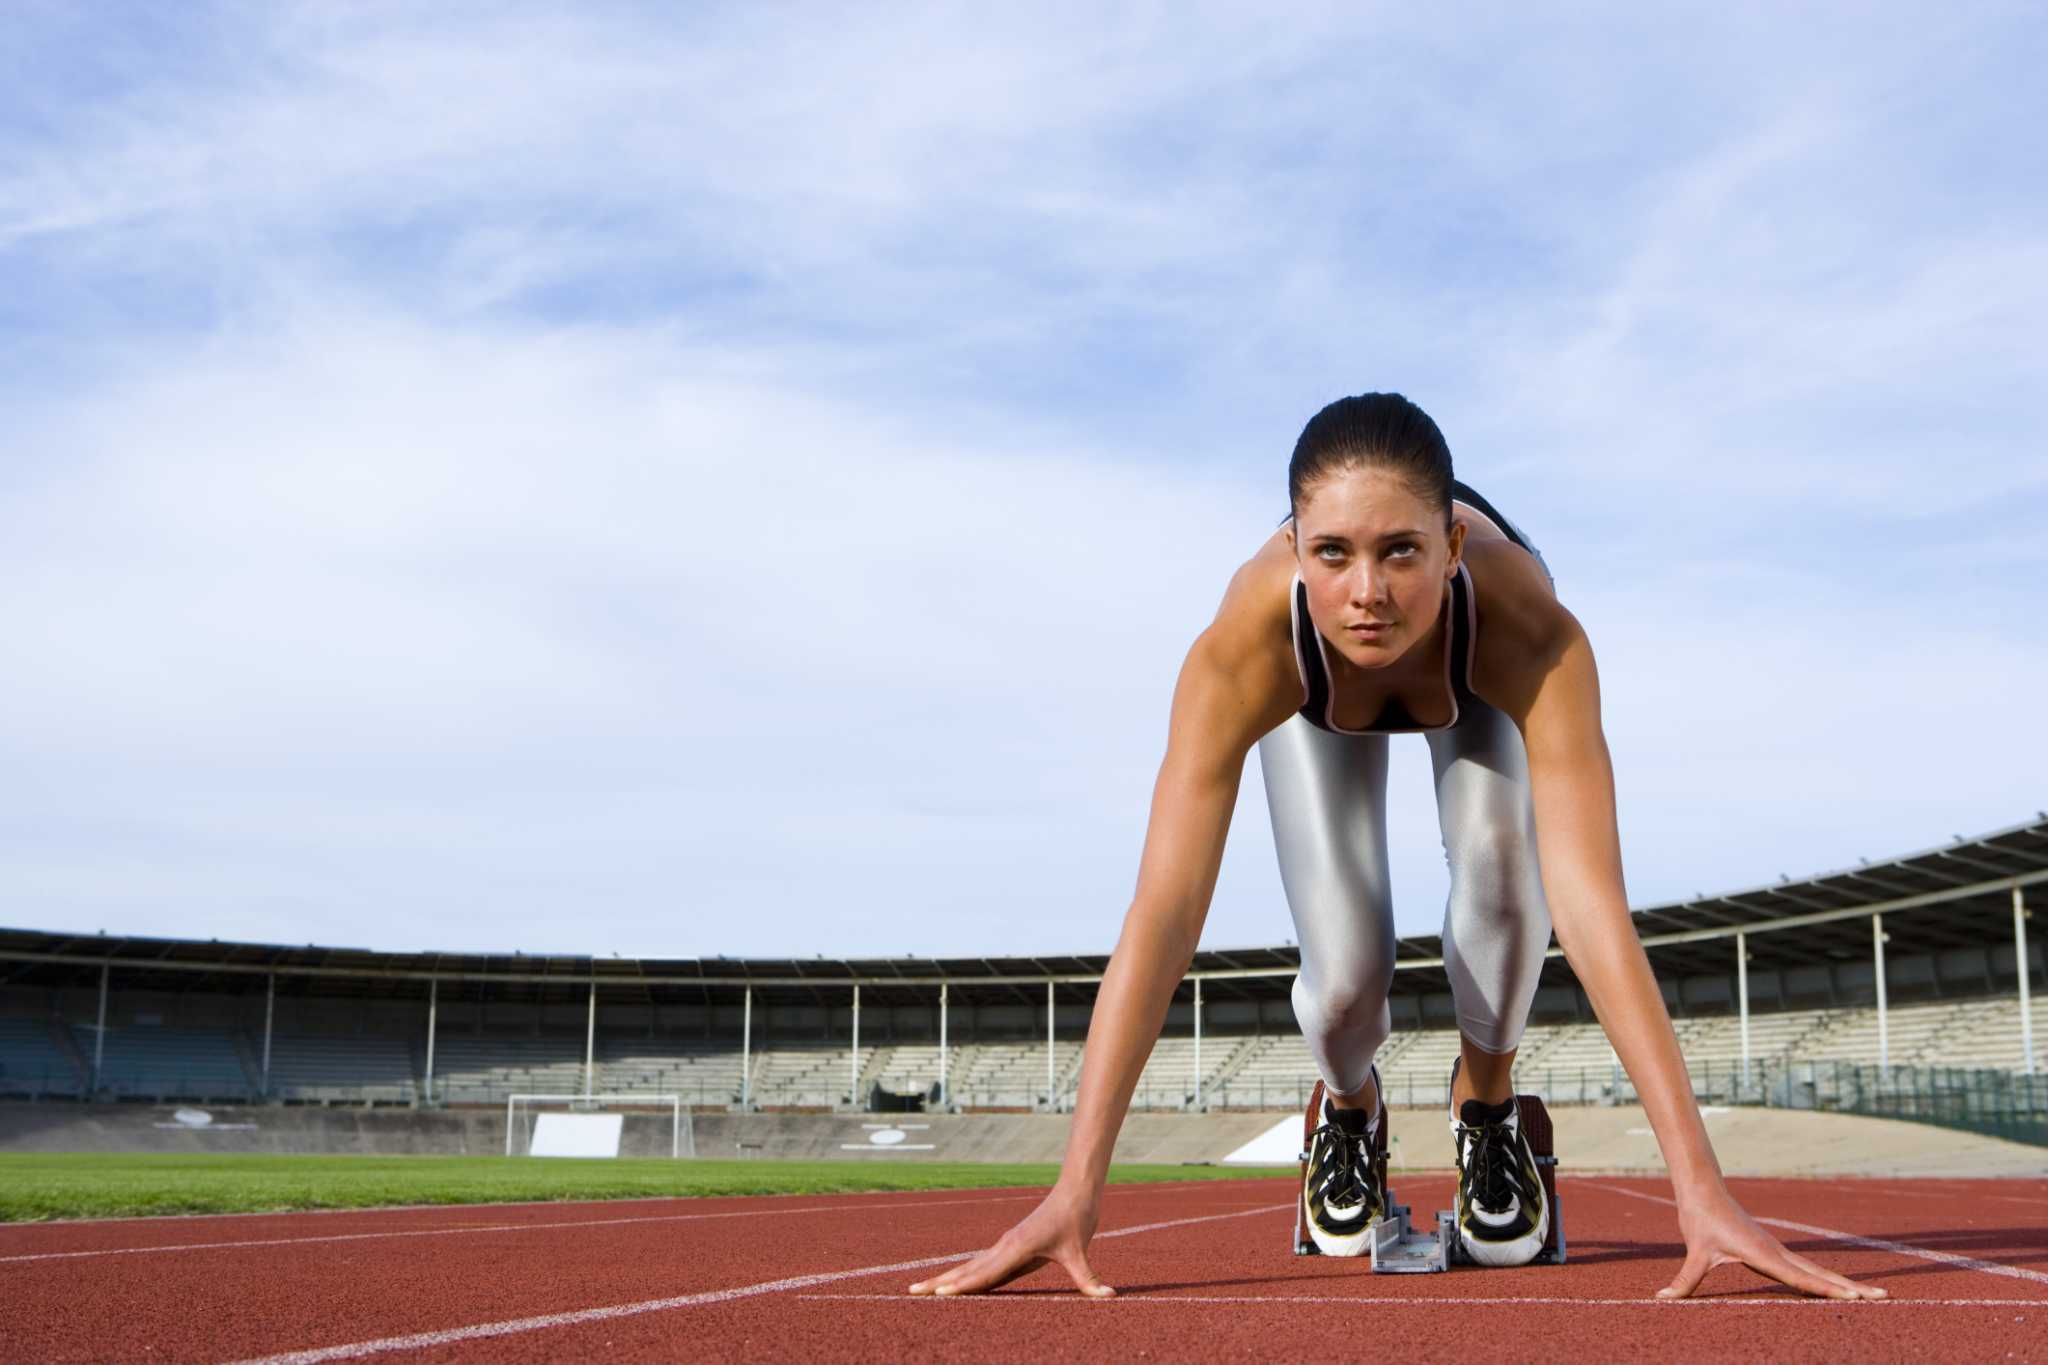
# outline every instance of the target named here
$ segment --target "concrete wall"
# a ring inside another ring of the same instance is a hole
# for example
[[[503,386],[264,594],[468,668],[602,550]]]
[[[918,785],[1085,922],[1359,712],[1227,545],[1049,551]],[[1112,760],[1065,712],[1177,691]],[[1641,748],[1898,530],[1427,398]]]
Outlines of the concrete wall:
[[[497,1155],[505,1150],[502,1110],[421,1111],[251,1107],[207,1109],[207,1123],[180,1122],[177,1107],[0,1103],[0,1152],[224,1152],[393,1155]],[[1727,1172],[1740,1175],[1906,1174],[1965,1176],[2048,1176],[2048,1150],[1900,1121],[1810,1112],[1747,1108],[1706,1110],[1708,1129]],[[881,1115],[698,1115],[692,1120],[698,1156],[808,1160],[1054,1162],[1063,1154],[1071,1119],[1044,1115],[903,1115],[899,1124]],[[1126,1121],[1114,1152],[1117,1162],[1216,1162],[1282,1120],[1268,1112],[1202,1115],[1135,1114]],[[1552,1111],[1564,1172],[1663,1172],[1654,1139],[1640,1107],[1564,1107]],[[1392,1112],[1392,1163],[1395,1170],[1446,1169],[1452,1160],[1447,1120],[1434,1109]],[[628,1115],[624,1131],[624,1156],[666,1156],[670,1130],[666,1116]]]

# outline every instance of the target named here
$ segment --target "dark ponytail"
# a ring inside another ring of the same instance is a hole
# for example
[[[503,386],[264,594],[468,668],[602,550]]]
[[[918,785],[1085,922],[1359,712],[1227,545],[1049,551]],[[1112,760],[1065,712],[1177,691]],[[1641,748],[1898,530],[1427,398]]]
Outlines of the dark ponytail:
[[[1328,476],[1355,467],[1386,467],[1401,477],[1415,494],[1442,511],[1447,528],[1450,523],[1453,476],[1452,456],[1438,427],[1425,411],[1397,393],[1369,393],[1337,400],[1322,409],[1304,426],[1291,457],[1288,471],[1290,507],[1297,512],[1310,488]]]

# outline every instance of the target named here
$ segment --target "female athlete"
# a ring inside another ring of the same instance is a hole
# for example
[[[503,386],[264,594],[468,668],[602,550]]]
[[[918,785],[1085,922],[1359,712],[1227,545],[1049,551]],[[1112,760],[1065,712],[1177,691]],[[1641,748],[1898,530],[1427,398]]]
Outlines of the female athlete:
[[[1526,1263],[1544,1243],[1550,1213],[1517,1120],[1509,1075],[1552,930],[1643,1101],[1674,1184],[1687,1257],[1660,1297],[1688,1296],[1714,1266],[1739,1262],[1808,1294],[1848,1299],[1885,1297],[1786,1249],[1732,1200],[1712,1152],[1664,1003],[1629,917],[1593,653],[1579,622],[1557,601],[1546,565],[1521,530],[1453,476],[1450,454],[1434,421],[1399,394],[1368,394],[1331,403],[1307,424],[1289,462],[1290,518],[1234,576],[1214,621],[1194,642],[1179,676],[1134,899],[1099,990],[1063,1173],[1042,1204],[984,1253],[909,1290],[940,1295],[979,1292],[1055,1261],[1085,1295],[1111,1295],[1086,1260],[1116,1132],[1206,918],[1245,759],[1258,746],[1285,890],[1302,954],[1293,1007],[1327,1092],[1300,1197],[1308,1233],[1325,1254],[1360,1255],[1387,1199],[1374,1155],[1386,1133],[1373,1056],[1388,1034],[1394,939],[1384,817],[1387,734],[1421,731],[1429,742],[1451,883],[1443,953],[1459,1019],[1462,1054],[1452,1073],[1451,1128],[1458,1173],[1457,1231],[1469,1258],[1495,1266]]]

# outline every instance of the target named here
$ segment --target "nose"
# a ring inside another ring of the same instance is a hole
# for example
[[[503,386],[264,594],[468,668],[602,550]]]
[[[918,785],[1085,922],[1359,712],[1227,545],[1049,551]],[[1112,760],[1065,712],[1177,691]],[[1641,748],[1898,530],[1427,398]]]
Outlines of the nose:
[[[1373,573],[1373,567],[1368,563],[1362,563],[1357,568],[1349,585],[1352,605],[1362,607],[1376,604],[1382,600],[1387,584],[1385,575]]]

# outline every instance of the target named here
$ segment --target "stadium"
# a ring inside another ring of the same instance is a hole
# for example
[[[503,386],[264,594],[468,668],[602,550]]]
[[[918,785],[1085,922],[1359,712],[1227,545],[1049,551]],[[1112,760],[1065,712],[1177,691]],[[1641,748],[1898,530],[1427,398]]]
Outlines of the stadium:
[[[542,1107],[629,1108],[661,1096],[697,1116],[810,1115],[908,1111],[970,1115],[1056,1114],[1072,1109],[1092,1000],[1106,958],[656,960],[396,954],[354,949],[77,937],[12,929],[0,934],[8,990],[0,1034],[0,1092],[13,1102],[0,1145],[139,1142],[264,1143],[265,1126],[161,1130],[140,1120],[165,1105],[464,1112],[498,1123],[516,1097],[547,1097]],[[2031,1079],[2048,1070],[2030,1013],[2044,947],[2027,941],[2027,890],[2048,881],[2048,819],[1873,864],[1635,912],[1702,1102],[1892,1115],[2048,1142],[2048,1105]],[[1199,951],[1138,1085],[1134,1110],[1187,1115],[1300,1110],[1315,1075],[1288,1006],[1294,948]],[[1557,1105],[1619,1105],[1634,1099],[1582,991],[1554,948],[1516,1067],[1522,1089]],[[1438,941],[1403,938],[1397,963],[1394,1040],[1381,1057],[1388,1092],[1398,1106],[1437,1107],[1458,1040]],[[749,1143],[744,1122],[712,1125],[735,1154],[830,1146],[785,1120],[770,1143]],[[331,1152],[371,1131],[355,1116],[328,1133],[314,1116],[297,1118],[288,1141]],[[524,1135],[464,1129],[471,1151]],[[422,1149],[396,1112],[385,1121],[405,1151]],[[891,1157],[944,1159],[942,1148],[922,1143]]]
[[[143,1310],[124,1316],[15,1314],[22,1359],[98,1354],[111,1339],[198,1358],[268,1354],[281,1342],[346,1342],[277,1356],[301,1361],[440,1351],[545,1357],[587,1348],[662,1353],[662,1318],[686,1311],[702,1341],[744,1344],[779,1297],[773,1331],[833,1355],[869,1355],[918,1327],[862,1283],[960,1259],[900,1256],[975,1212],[992,1231],[1060,1160],[1102,958],[619,960],[423,954],[13,931],[0,934],[0,1163],[13,1162],[9,1217],[247,1208],[239,1218],[25,1224],[0,1255],[0,1287],[22,1296],[104,1281]],[[1931,1301],[1978,1314],[2035,1301],[1983,1294],[1985,1275],[2038,1279],[2024,1227],[2048,1196],[2048,1067],[2032,1025],[2032,994],[2048,984],[2039,934],[2029,941],[2028,891],[2048,882],[2048,817],[1873,864],[1635,912],[1725,1167],[1738,1186],[1828,1251],[1863,1249],[1859,1274],[1944,1271]],[[1315,1079],[1287,1000],[1292,948],[1200,951],[1144,1072],[1118,1147],[1097,1259],[1136,1294],[1190,1255],[1208,1273],[1182,1313],[1232,1312],[1229,1324],[1173,1328],[1241,1335],[1302,1296],[1273,1280],[1302,1098]],[[1517,1071],[1519,1088],[1548,1102],[1582,1274],[1621,1278],[1647,1250],[1613,1240],[1620,1204],[1660,1199],[1662,1167],[1634,1095],[1568,967],[1552,954]],[[1398,1194],[1442,1189],[1444,1073],[1458,1050],[1437,943],[1403,939],[1396,985],[1397,1036],[1383,1054]],[[1964,1242],[1834,1231],[1862,1203],[1901,1191],[1937,1196],[1988,1228]],[[824,1241],[822,1269],[790,1279],[776,1241],[720,1239],[720,1222],[782,1212],[851,1225]],[[339,1246],[351,1274],[389,1287],[375,1310],[352,1310],[324,1291],[252,1318],[230,1305],[283,1267],[291,1284],[323,1283]],[[466,1281],[491,1266],[500,1298],[401,1310],[415,1276]],[[427,1203],[428,1210],[326,1214],[312,1227],[259,1209]],[[1458,1305],[1455,1291],[1363,1299],[1423,1315]],[[1178,1229],[1166,1261],[1136,1248],[1160,1229]],[[124,1270],[136,1258],[158,1262],[145,1288]],[[745,1194],[811,1190],[795,1207]],[[584,1306],[507,1316],[502,1291],[527,1307]],[[1664,1329],[1637,1323],[1625,1338],[1648,1347]]]
[[[2040,1359],[2048,1303],[2048,855],[2042,313],[2048,312],[2047,15],[2037,7],[1712,7],[798,6],[197,0],[184,6],[16,6],[0,56],[0,621],[0,1362],[630,1361],[1817,1360]]]

